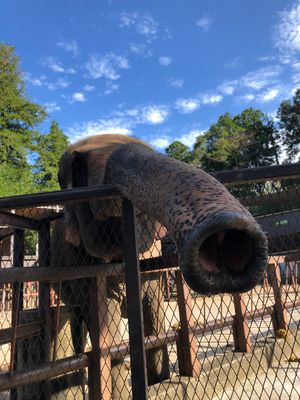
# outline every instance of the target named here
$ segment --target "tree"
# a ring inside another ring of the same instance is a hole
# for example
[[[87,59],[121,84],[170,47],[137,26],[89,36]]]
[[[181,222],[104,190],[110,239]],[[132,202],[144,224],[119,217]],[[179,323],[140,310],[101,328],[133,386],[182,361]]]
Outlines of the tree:
[[[189,150],[188,146],[185,145],[179,141],[175,141],[168,146],[166,150],[166,154],[170,157],[177,159],[184,162],[190,163],[194,160],[194,156],[193,152]]]
[[[33,144],[37,137],[37,133],[34,129],[36,125],[43,121],[46,116],[45,110],[40,106],[30,101],[26,96],[24,82],[19,67],[19,60],[14,51],[14,47],[0,43],[0,164],[1,178],[0,195],[6,195],[18,193],[25,193],[32,190],[31,169],[28,163],[28,154],[33,148]]]
[[[281,129],[282,141],[286,148],[287,157],[287,161],[293,161],[295,160],[300,161],[299,155],[300,145],[300,88],[296,90],[293,100],[285,100],[280,104],[277,115],[279,119],[279,125]]]
[[[235,116],[226,113],[218,119],[217,123],[212,125],[208,131],[203,135],[197,138],[194,147],[194,151],[195,155],[200,161],[201,166],[208,171],[214,171],[269,165],[278,162],[279,147],[277,142],[278,138],[278,133],[274,123],[263,113],[259,110],[255,110],[250,108]]]
[[[35,167],[35,181],[39,188],[39,190],[47,190],[47,191],[60,189],[57,178],[59,161],[61,156],[69,144],[67,136],[63,132],[56,121],[52,121],[49,134],[41,135],[38,140],[37,149],[38,156]]]

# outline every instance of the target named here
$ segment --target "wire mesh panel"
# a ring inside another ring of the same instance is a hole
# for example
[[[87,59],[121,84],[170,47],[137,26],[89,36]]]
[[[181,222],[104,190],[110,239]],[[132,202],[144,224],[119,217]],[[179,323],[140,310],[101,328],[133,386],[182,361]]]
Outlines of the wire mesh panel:
[[[190,289],[182,276],[180,256],[177,252],[177,246],[164,227],[152,217],[145,215],[120,196],[110,193],[109,197],[85,189],[43,197],[10,199],[10,205],[4,202],[0,214],[0,295],[1,299],[0,310],[0,399],[166,399],[298,399],[300,395],[300,299],[299,295],[300,253],[300,215],[299,178],[278,177],[230,183],[225,183],[230,191],[249,209],[268,236],[269,246],[268,266],[264,275],[251,290],[245,293],[202,295]],[[239,242],[230,232],[227,247],[234,256],[240,253]],[[218,237],[217,245],[226,239]]]

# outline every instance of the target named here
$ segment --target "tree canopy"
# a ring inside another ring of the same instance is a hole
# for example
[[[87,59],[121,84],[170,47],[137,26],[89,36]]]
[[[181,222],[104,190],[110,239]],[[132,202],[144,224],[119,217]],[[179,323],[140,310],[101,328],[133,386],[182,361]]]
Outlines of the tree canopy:
[[[196,141],[192,150],[178,141],[173,142],[166,150],[167,155],[189,163],[199,165],[204,169],[208,171],[215,171],[278,164],[280,155],[279,132],[275,122],[260,110],[250,108],[233,117],[229,112],[220,116],[217,122],[211,125],[208,131],[196,138]]]
[[[35,166],[35,181],[41,190],[58,190],[59,186],[57,176],[59,161],[61,156],[69,144],[67,136],[63,132],[56,121],[52,121],[49,134],[42,135],[38,138],[37,145],[37,149],[38,157]]]
[[[4,196],[28,193],[32,192],[58,189],[57,173],[59,158],[69,143],[67,137],[59,127],[57,122],[53,121],[48,134],[42,134],[37,129],[40,123],[44,121],[47,115],[43,107],[31,101],[26,95],[25,84],[20,68],[20,60],[15,54],[14,47],[0,43],[0,196]]]
[[[281,131],[282,142],[286,147],[287,161],[300,161],[299,155],[300,145],[300,89],[297,89],[294,96],[292,100],[284,100],[280,105],[277,115],[279,119],[279,124]]]

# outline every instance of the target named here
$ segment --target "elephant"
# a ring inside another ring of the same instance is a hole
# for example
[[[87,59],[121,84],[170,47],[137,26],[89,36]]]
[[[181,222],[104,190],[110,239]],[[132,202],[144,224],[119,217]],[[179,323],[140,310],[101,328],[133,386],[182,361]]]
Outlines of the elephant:
[[[71,145],[62,156],[59,165],[59,182],[62,189],[66,189],[111,184],[125,197],[133,203],[137,216],[137,240],[140,257],[167,233],[176,245],[180,269],[186,282],[195,292],[208,295],[226,292],[231,293],[248,291],[261,281],[267,262],[267,238],[252,215],[220,182],[200,169],[156,152],[152,147],[134,137],[114,134],[105,134],[90,137]],[[52,265],[66,265],[102,262],[112,262],[123,258],[123,236],[121,218],[121,198],[69,203],[65,205],[64,220],[57,223],[53,230]],[[158,312],[162,289],[159,277],[155,275],[143,281],[143,299],[144,313],[150,317],[145,319],[145,334],[157,334],[159,329],[163,329],[163,312]],[[72,326],[77,335],[74,346],[76,352],[82,351],[82,339],[78,341],[79,323],[85,319],[88,329],[93,317],[82,303],[88,290],[82,289],[89,281],[66,282],[63,290],[65,303],[77,310],[77,326]],[[152,384],[167,378],[169,373],[166,346],[147,352],[148,381]],[[118,313],[117,326],[121,319],[124,300],[122,283],[112,280],[109,284],[108,295]],[[121,391],[116,374],[121,374],[122,359],[118,359],[113,366],[114,398],[127,398]],[[116,326],[113,336],[119,334]],[[125,379],[124,374],[121,380],[124,386]]]

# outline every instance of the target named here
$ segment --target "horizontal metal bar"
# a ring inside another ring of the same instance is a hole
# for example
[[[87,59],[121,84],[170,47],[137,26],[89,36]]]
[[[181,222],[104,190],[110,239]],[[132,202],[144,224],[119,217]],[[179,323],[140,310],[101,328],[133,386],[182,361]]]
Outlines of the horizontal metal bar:
[[[41,206],[61,204],[66,203],[70,201],[83,201],[97,198],[116,197],[120,195],[115,188],[111,185],[101,185],[103,186],[86,187],[82,188],[70,189],[59,191],[48,192],[25,195],[16,196],[8,197],[4,197],[0,198],[0,209],[19,208],[26,207]]]
[[[271,180],[278,180],[298,178],[300,177],[300,163],[295,163],[291,164],[260,167],[234,170],[230,170],[211,173],[214,177],[224,184],[228,185],[231,184],[238,184],[255,182]]]
[[[262,229],[268,233],[268,237],[278,237],[283,235],[285,236],[291,234],[298,234],[300,230],[300,210],[290,210],[285,212],[273,214],[273,215],[262,216],[256,218]]]
[[[18,371],[11,374],[10,373],[0,374],[0,391],[12,389],[25,385],[36,383],[54,378],[58,376],[63,375],[88,366],[88,360],[91,352],[77,355],[51,362],[42,364],[38,366]],[[158,336],[149,336],[145,338],[145,348],[149,350],[167,343],[171,343],[177,340],[178,336],[178,332],[171,330],[165,334],[161,334]],[[127,355],[129,352],[129,343],[123,343],[119,346],[115,346],[110,350],[112,359]]]
[[[195,325],[194,334],[197,335],[223,329],[225,327],[231,326],[234,321],[234,316],[229,316],[222,320],[221,319],[213,321],[207,323],[203,326]],[[252,320],[263,317],[267,315],[271,315],[274,306],[270,306],[256,310],[254,313],[246,312],[245,316],[247,320]],[[293,308],[300,307],[300,300],[295,302],[291,301],[284,304],[285,309],[289,309]]]
[[[12,226],[16,228],[26,229],[37,230],[41,227],[39,221],[36,221],[30,218],[22,216],[12,213],[4,211],[0,211],[0,226]]]
[[[36,336],[40,334],[42,330],[42,322],[40,321],[35,321],[37,322],[32,322],[24,324],[21,324],[17,326],[16,339],[23,339],[27,337]],[[6,328],[0,330],[0,345],[3,345],[7,343],[11,342],[11,339],[13,331],[12,328]]]
[[[240,197],[239,199],[243,205],[252,206],[259,205],[259,206],[263,205],[286,204],[290,202],[300,201],[300,189],[291,189],[289,190],[281,191],[269,194],[264,194],[261,196],[254,196]]]
[[[109,275],[119,274],[123,272],[124,267],[123,264],[100,264],[96,265],[74,266],[45,267],[41,268],[37,267],[15,268],[4,268],[0,269],[0,283],[26,282],[29,281],[46,281],[51,282],[69,280],[92,277],[96,276],[100,274]]]
[[[5,238],[14,234],[14,231],[15,229],[11,227],[7,228],[0,228],[0,239],[3,240]]]
[[[10,373],[0,374],[0,391],[10,390],[24,385],[32,384],[44,381],[62,375],[84,368],[88,366],[88,361],[89,353],[84,354],[80,354],[52,362],[45,363],[34,367],[14,372],[11,375]]]
[[[177,341],[179,334],[176,330],[171,329],[165,333],[160,333],[157,335],[145,336],[145,350],[153,349],[159,347],[163,346],[165,344],[172,343]],[[130,351],[130,346],[129,342],[122,342],[120,345],[114,346],[110,349],[110,353],[113,360],[114,359],[128,355]]]
[[[178,257],[177,253],[171,253],[173,254],[163,256],[155,257],[147,259],[144,259],[140,260],[140,268],[141,272],[148,272],[168,269],[178,267]]]

